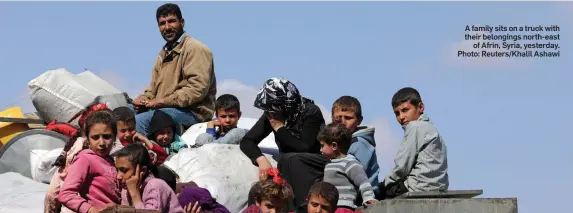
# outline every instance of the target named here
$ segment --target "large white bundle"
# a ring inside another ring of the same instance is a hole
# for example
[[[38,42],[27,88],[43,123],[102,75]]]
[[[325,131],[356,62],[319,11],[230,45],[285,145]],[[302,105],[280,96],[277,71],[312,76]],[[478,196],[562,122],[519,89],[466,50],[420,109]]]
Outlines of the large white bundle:
[[[189,146],[194,145],[199,134],[206,132],[207,122],[196,124],[187,129],[181,137],[184,142]],[[271,132],[267,137],[263,139],[259,145],[263,152],[269,154],[273,154],[273,155],[278,153],[278,149],[277,145],[275,141],[274,134]],[[237,127],[249,130],[258,120],[258,119],[249,118],[241,117],[238,122]]]
[[[0,196],[0,212],[5,213],[43,212],[44,198],[49,185],[34,181],[19,174],[12,172],[7,172],[9,173],[0,174]]]
[[[54,120],[68,122],[75,115],[93,103],[104,103],[113,109],[120,106],[127,106],[127,101],[124,94],[97,76],[88,71],[76,75],[63,68],[53,70],[49,70],[31,81],[28,84],[32,101],[38,113],[39,117],[48,122]]]
[[[207,144],[199,148],[183,149],[163,164],[175,171],[179,176],[182,182],[194,181],[201,187],[208,189],[214,198],[220,203],[229,209],[230,212],[242,212],[247,206],[248,193],[252,186],[258,179],[258,168],[253,165],[249,158],[242,153],[238,145],[211,144]],[[276,168],[276,161],[267,156],[272,165]]]

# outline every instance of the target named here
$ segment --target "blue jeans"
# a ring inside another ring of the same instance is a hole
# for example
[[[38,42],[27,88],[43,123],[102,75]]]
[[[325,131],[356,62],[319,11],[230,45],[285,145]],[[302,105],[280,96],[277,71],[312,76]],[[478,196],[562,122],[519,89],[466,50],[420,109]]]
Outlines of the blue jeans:
[[[188,127],[193,125],[199,122],[196,116],[190,111],[184,110],[177,108],[162,108],[158,109],[168,114],[172,117],[178,128],[182,125]],[[135,115],[136,121],[136,131],[144,136],[148,135],[149,128],[149,124],[155,110],[151,110]],[[133,109],[132,105],[128,106]]]

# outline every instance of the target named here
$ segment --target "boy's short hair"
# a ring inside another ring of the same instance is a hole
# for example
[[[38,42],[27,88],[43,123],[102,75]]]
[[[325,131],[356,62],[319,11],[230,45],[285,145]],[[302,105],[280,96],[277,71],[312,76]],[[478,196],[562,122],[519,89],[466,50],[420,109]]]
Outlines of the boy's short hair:
[[[121,106],[123,107],[121,107],[115,108],[113,111],[115,119],[118,121],[121,121],[127,123],[131,122],[135,122],[135,114],[130,108]]]
[[[336,100],[333,104],[332,109],[333,116],[336,109],[340,109],[342,111],[352,111],[359,120],[363,120],[362,114],[361,105],[358,99],[352,96],[342,96]]]
[[[327,200],[332,208],[335,209],[337,205],[339,197],[339,193],[337,189],[333,184],[326,182],[317,182],[311,186],[307,199],[310,199],[311,196],[316,196],[324,199]]]
[[[337,142],[339,148],[340,148],[341,152],[346,154],[351,144],[352,138],[352,132],[341,123],[334,122],[322,127],[318,135],[318,140],[323,142],[331,146],[333,142]]]
[[[399,90],[393,95],[391,103],[393,108],[395,108],[399,105],[405,102],[409,102],[416,107],[422,102],[421,96],[417,90],[411,87],[405,87]]]
[[[240,103],[237,97],[233,95],[229,94],[225,94],[223,95],[222,95],[217,98],[215,108],[217,114],[219,109],[222,109],[226,111],[232,109],[236,109],[238,113],[239,111],[240,113]]]
[[[159,20],[160,17],[166,17],[170,15],[174,15],[180,20],[182,20],[182,14],[180,8],[177,4],[169,3],[165,3],[167,4],[164,4],[159,7],[158,8],[156,12],[156,20]]]

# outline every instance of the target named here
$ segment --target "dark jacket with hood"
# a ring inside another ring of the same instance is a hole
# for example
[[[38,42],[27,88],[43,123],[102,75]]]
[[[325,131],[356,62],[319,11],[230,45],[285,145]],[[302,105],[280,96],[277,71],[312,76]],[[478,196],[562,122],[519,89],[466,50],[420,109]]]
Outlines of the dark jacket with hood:
[[[260,142],[272,132],[274,133],[275,139],[280,153],[309,153],[320,154],[320,143],[317,138],[320,129],[325,123],[322,113],[319,107],[315,105],[312,100],[304,98],[303,100],[304,108],[295,120],[294,124],[279,128],[276,132],[273,129],[268,118],[263,114],[250,130],[249,130],[240,143],[241,150],[252,160],[253,164],[258,166],[255,160],[259,157],[263,155],[258,145]]]

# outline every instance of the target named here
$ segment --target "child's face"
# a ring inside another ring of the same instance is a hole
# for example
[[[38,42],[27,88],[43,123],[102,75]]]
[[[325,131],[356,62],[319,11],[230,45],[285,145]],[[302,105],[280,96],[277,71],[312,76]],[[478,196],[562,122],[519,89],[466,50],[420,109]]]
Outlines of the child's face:
[[[361,124],[361,120],[358,119],[354,111],[350,110],[347,110],[343,111],[340,107],[336,107],[333,111],[333,120],[334,122],[338,122],[344,124],[346,128],[350,129],[353,133],[355,131],[357,127]]]
[[[111,127],[105,124],[94,124],[90,129],[88,139],[92,151],[94,151],[98,155],[103,157],[108,156],[111,150],[115,137],[111,128]]]
[[[117,157],[115,162],[117,170],[117,179],[121,182],[119,183],[125,184],[125,183],[128,179],[134,175],[135,171],[135,167],[130,161],[129,163],[128,157]]]
[[[281,200],[277,199],[272,201],[267,200],[263,200],[259,203],[260,202],[256,202],[257,206],[260,208],[262,213],[281,213],[286,203],[287,202],[285,202]]]
[[[167,127],[165,128],[164,128],[155,133],[155,141],[160,144],[160,145],[165,146],[169,145],[173,140],[174,139],[174,135],[173,128],[171,127]]]
[[[311,195],[308,200],[307,205],[307,212],[310,213],[334,213],[334,206],[329,203],[328,200],[325,199],[320,196],[315,195]]]
[[[133,143],[133,138],[136,133],[135,121],[126,122],[124,121],[117,121],[117,127],[118,137],[120,141],[130,143],[130,144]]]
[[[424,107],[423,103],[420,103],[418,107],[414,105],[409,101],[402,103],[393,109],[396,116],[397,121],[402,125],[406,125],[408,122],[417,120],[423,112],[424,111]]]
[[[330,145],[323,141],[320,141],[321,148],[320,150],[323,156],[327,157],[330,159],[334,158],[336,155],[336,150],[337,150],[336,146],[336,142],[334,142]]]
[[[239,111],[237,109],[233,109],[225,110],[221,108],[222,109],[218,109],[217,114],[217,119],[220,123],[221,124],[221,128],[226,131],[236,127],[239,119],[241,115]]]

